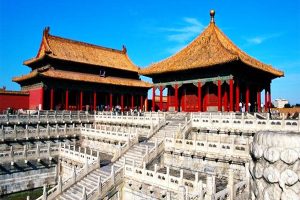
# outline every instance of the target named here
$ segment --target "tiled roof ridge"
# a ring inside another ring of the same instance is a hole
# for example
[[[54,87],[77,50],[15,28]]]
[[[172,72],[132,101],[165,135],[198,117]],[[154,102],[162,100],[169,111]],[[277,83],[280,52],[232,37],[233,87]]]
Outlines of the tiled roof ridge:
[[[87,46],[95,48],[98,48],[104,50],[115,52],[128,55],[127,54],[126,49],[125,51],[123,47],[123,50],[120,50],[107,47],[102,46],[89,43],[76,40],[62,37],[61,36],[57,36],[49,34],[48,33],[47,40],[50,39],[55,39],[68,42],[81,45]]]

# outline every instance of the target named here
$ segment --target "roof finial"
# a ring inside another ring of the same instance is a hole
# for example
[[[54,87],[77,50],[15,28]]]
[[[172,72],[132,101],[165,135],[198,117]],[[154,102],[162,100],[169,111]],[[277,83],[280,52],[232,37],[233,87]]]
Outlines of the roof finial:
[[[122,47],[122,50],[126,55],[127,51],[126,46],[124,44]]]
[[[215,23],[214,17],[215,15],[215,10],[210,10],[211,21],[209,22],[214,23]]]
[[[46,36],[48,35],[50,31],[50,27],[48,25],[46,28],[45,26],[44,33]]]

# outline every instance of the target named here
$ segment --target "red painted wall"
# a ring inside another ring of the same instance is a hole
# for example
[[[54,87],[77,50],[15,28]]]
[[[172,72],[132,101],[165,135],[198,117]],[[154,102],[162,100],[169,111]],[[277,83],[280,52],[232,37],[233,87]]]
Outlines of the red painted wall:
[[[6,110],[9,107],[13,109],[28,109],[29,107],[29,97],[28,95],[10,94],[0,93],[0,111]]]
[[[28,91],[30,95],[29,98],[29,109],[37,109],[39,108],[39,104],[41,104],[42,105],[42,109],[43,109],[43,88],[41,87],[42,88],[38,88],[32,89]]]

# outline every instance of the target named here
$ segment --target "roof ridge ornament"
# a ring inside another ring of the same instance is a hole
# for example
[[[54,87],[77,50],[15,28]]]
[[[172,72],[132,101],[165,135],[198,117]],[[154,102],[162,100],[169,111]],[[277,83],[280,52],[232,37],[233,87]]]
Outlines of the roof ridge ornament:
[[[210,23],[215,23],[214,17],[215,15],[215,10],[211,9],[213,10],[210,10],[210,13],[211,19]]]
[[[48,36],[50,31],[50,27],[48,26],[44,28],[44,32],[45,36]]]

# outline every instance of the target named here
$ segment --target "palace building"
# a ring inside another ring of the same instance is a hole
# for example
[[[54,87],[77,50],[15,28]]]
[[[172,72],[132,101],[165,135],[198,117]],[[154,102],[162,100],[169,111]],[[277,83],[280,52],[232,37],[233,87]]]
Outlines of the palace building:
[[[167,110],[174,111],[184,111],[188,112],[195,111],[238,111],[242,108],[246,111],[261,111],[261,92],[265,90],[265,109],[267,110],[271,104],[271,93],[270,86],[272,79],[284,76],[283,72],[278,70],[251,57],[237,47],[217,26],[214,19],[215,11],[210,12],[211,19],[210,23],[206,29],[194,40],[182,50],[166,59],[141,70],[140,74],[151,77],[154,83],[153,90],[153,99],[158,88],[160,92],[160,100],[157,107],[153,100],[152,104],[153,111],[156,107],[160,110],[163,110],[162,96],[165,89],[167,90]]]
[[[31,68],[31,72],[23,76],[13,78],[13,80],[21,85],[22,91],[29,91],[29,109],[33,109],[56,110],[60,109],[71,110],[95,110],[101,107],[109,110],[113,107],[118,106],[123,110],[126,108],[144,108],[148,90],[152,85],[139,79],[138,71],[140,69],[130,61],[125,47],[121,50],[112,49],[76,41],[56,36],[50,35],[48,27],[43,31],[42,41],[36,57],[24,62],[25,65]]]

